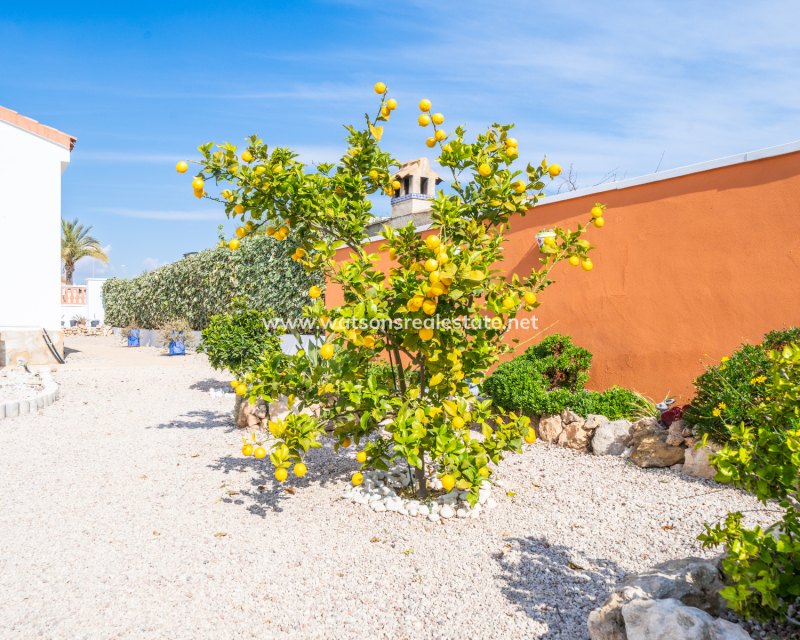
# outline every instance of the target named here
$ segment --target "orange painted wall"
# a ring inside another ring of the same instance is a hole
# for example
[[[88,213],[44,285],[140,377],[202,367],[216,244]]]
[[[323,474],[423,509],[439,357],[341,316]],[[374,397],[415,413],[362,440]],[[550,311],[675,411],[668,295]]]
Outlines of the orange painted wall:
[[[575,343],[588,349],[595,355],[588,387],[599,391],[615,384],[635,389],[659,401],[668,394],[691,398],[693,378],[704,370],[701,361],[716,362],[746,340],[755,343],[769,330],[800,324],[800,153],[792,153],[632,187],[547,204],[513,220],[505,248],[505,269],[523,275],[538,265],[539,252],[534,236],[539,229],[560,226],[574,229],[579,222],[587,222],[589,209],[598,201],[608,205],[605,227],[589,231],[588,239],[598,248],[591,253],[595,267],[589,274],[562,262],[551,273],[556,282],[539,297],[542,304],[536,311],[539,329],[546,329],[533,342],[554,331],[571,335]],[[341,292],[330,286],[325,297],[332,306],[341,303]],[[535,333],[519,331],[506,334],[525,341]],[[388,256],[382,257],[381,268],[388,268]],[[369,250],[377,251],[378,241]]]

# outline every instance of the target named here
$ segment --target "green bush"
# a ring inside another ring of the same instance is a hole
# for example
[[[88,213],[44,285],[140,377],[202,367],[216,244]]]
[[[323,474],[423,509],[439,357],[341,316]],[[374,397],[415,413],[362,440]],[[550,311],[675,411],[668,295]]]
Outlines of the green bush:
[[[493,399],[494,405],[510,411],[522,411],[529,415],[554,415],[567,408],[584,417],[589,414],[598,414],[607,416],[610,420],[656,414],[654,406],[637,393],[617,386],[602,392],[590,391],[583,388],[587,380],[592,357],[588,350],[573,345],[569,336],[555,334],[547,337],[512,360],[501,364],[483,383],[482,392]]]
[[[770,366],[769,350],[782,350],[786,345],[800,340],[800,327],[785,330],[773,331],[765,335],[762,345],[744,344],[729,356],[724,357],[718,365],[707,367],[706,371],[694,380],[695,395],[683,417],[691,424],[696,425],[699,436],[707,434],[715,441],[723,443],[730,439],[730,424],[752,425],[751,410],[767,397],[766,391]]]
[[[156,329],[175,318],[185,318],[196,331],[208,326],[213,316],[230,312],[234,298],[241,297],[250,308],[264,312],[271,308],[284,321],[302,318],[302,308],[313,303],[308,293],[312,284],[325,288],[317,272],[308,272],[290,257],[296,248],[289,239],[281,242],[262,234],[244,238],[238,251],[231,251],[227,248],[213,248],[195,254],[133,279],[110,279],[103,286],[106,323],[120,327],[134,325],[146,329]]]
[[[202,331],[202,341],[196,350],[208,354],[210,363],[214,369],[227,369],[238,378],[247,373],[254,371],[263,358],[281,351],[281,341],[279,336],[285,333],[283,329],[268,329],[268,323],[276,318],[276,314],[270,310],[264,312],[251,309],[243,300],[235,299],[233,305],[233,312],[229,314],[220,314],[212,317],[208,327]]]
[[[763,620],[788,618],[800,602],[800,512],[797,497],[800,490],[800,347],[793,344],[783,348],[782,352],[768,351],[771,366],[767,374],[764,401],[751,408],[747,416],[749,424],[728,422],[728,411],[723,411],[722,418],[728,426],[729,443],[717,454],[710,457],[711,463],[717,471],[715,480],[732,484],[754,494],[770,510],[784,509],[782,518],[765,530],[758,526],[752,529],[742,527],[743,513],[728,513],[725,524],[705,525],[706,532],[698,537],[705,547],[726,546],[723,569],[733,582],[720,593],[741,617]],[[698,447],[708,443],[706,434]]]

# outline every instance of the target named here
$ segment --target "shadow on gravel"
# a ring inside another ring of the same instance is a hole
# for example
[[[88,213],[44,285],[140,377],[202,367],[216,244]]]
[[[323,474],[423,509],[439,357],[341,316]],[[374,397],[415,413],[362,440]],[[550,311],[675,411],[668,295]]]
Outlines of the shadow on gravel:
[[[205,410],[201,411],[192,411],[188,412],[183,416],[174,419],[166,423],[162,423],[154,427],[159,429],[168,428],[205,429],[225,428],[229,432],[234,431],[236,426],[232,419],[230,412],[220,412]]]
[[[238,489],[238,497],[223,497],[223,502],[247,506],[248,511],[254,515],[263,516],[268,512],[283,512],[281,505],[286,500],[302,499],[302,492],[318,485],[324,487],[330,484],[341,484],[343,489],[360,465],[355,459],[355,454],[336,454],[333,449],[333,439],[329,439],[320,449],[311,449],[304,460],[308,471],[303,477],[297,477],[290,466],[288,479],[282,483],[277,481],[274,476],[275,469],[268,457],[261,459],[250,456],[246,457],[240,454],[221,458],[208,466],[225,474],[236,475],[247,472],[250,481],[248,489]]]
[[[520,558],[518,562],[510,556],[501,556],[497,561],[502,571],[499,578],[506,583],[501,587],[504,595],[529,617],[541,623],[547,624],[551,633],[571,633],[570,627],[565,623],[568,617],[583,627],[584,635],[588,633],[585,626],[590,611],[600,606],[609,594],[613,586],[622,580],[625,573],[618,564],[606,559],[591,558],[569,547],[549,544],[545,539],[533,537],[507,537],[505,542],[520,549]]]
[[[235,397],[235,393],[230,393],[231,388],[228,382],[210,378],[203,380],[199,380],[190,385],[189,389],[208,392],[212,389],[222,389],[227,392],[227,396],[233,401]]]

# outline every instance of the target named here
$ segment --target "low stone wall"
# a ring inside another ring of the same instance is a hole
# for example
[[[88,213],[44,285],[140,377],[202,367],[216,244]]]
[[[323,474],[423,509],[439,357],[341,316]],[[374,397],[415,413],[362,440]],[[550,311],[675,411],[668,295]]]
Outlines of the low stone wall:
[[[93,327],[89,325],[78,325],[74,326],[66,326],[62,329],[65,336],[109,336],[113,335],[113,327],[105,325],[100,325],[96,327]]]
[[[41,365],[54,364],[58,362],[48,347],[45,341],[44,332],[41,327],[0,327],[0,367],[18,366],[20,358],[30,365]],[[48,330],[48,334],[58,354],[63,358],[64,351],[63,338],[63,330]]]

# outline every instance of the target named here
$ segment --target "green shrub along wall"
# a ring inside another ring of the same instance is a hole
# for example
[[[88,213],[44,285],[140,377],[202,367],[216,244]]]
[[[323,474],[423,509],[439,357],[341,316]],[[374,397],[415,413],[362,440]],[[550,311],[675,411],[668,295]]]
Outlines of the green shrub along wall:
[[[261,311],[272,309],[279,318],[285,320],[301,318],[303,307],[312,304],[308,291],[313,284],[324,289],[324,283],[316,273],[309,273],[290,257],[296,248],[290,239],[279,241],[267,236],[246,237],[237,251],[221,248],[208,249],[130,280],[114,278],[107,281],[103,288],[106,324],[123,327],[133,324],[144,329],[155,329],[174,318],[185,318],[196,331],[208,326],[212,315],[230,312],[234,298],[240,297],[253,309]]]

